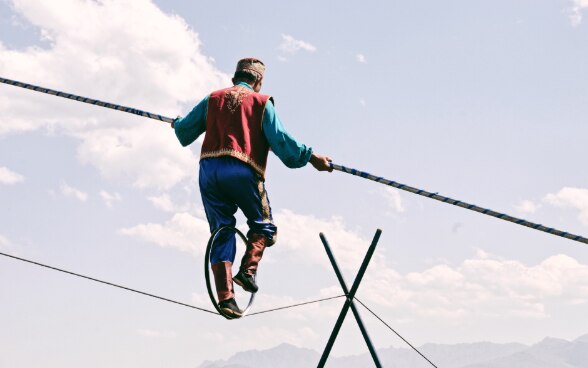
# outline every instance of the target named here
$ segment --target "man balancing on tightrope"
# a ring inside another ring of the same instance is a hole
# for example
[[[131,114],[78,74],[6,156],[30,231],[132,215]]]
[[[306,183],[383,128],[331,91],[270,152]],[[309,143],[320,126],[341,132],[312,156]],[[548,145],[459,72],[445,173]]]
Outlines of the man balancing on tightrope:
[[[242,313],[234,299],[233,280],[247,292],[255,293],[258,289],[254,277],[265,248],[274,244],[277,239],[277,228],[273,222],[270,204],[264,184],[265,169],[269,150],[273,151],[288,168],[304,167],[309,161],[318,171],[331,171],[330,158],[313,153],[312,148],[298,142],[286,132],[276,113],[272,97],[260,94],[265,67],[259,59],[247,58],[239,61],[232,81],[234,86],[213,92],[194,107],[186,117],[176,119],[172,125],[181,144],[186,147],[206,132],[201,151],[199,181],[201,194],[211,233],[223,226],[235,226],[236,222],[234,215],[238,208],[245,214],[249,228],[247,247],[237,274],[232,278],[232,266],[236,251],[236,242],[234,234],[222,238],[212,249],[210,258],[221,312],[230,317],[240,317]]]

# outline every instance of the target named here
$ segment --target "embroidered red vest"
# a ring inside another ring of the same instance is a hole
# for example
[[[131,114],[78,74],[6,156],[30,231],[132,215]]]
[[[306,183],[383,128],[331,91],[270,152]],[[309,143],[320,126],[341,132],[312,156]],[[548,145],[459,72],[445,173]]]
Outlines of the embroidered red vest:
[[[236,85],[232,87],[213,92],[209,97],[206,124],[206,132],[201,153],[201,160],[212,157],[230,156],[238,159],[248,164],[264,178],[269,149],[269,145],[262,131],[262,122],[265,105],[271,97],[257,93],[246,87]]]

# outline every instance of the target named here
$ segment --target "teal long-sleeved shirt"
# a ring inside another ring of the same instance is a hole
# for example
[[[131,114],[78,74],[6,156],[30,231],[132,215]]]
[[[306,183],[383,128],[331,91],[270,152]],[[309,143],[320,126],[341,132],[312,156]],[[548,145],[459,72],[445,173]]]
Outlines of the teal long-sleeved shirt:
[[[289,168],[299,168],[305,166],[308,162],[312,154],[312,148],[298,142],[287,132],[277,115],[272,100],[267,101],[262,120],[262,130],[272,150],[281,161]],[[186,146],[192,143],[202,134],[206,132],[206,120],[208,105],[208,95],[195,106],[189,114],[182,118],[178,118],[174,123],[175,133],[182,146]],[[252,89],[247,83],[241,82],[238,84],[247,88]]]

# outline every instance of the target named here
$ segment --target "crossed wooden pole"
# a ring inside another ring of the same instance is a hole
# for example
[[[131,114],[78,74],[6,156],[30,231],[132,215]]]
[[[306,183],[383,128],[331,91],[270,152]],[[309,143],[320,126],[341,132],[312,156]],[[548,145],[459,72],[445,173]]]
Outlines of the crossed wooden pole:
[[[376,367],[381,368],[382,366],[380,362],[375,349],[365,328],[362,320],[354,302],[354,298],[374,252],[382,231],[378,229],[366,254],[350,290],[348,289],[332,252],[324,234],[320,232],[320,238],[324,246],[332,266],[333,267],[343,291],[346,296],[346,300],[340,313],[317,367],[321,368],[325,365],[331,350],[348,312],[350,308],[360,329],[360,330],[369,350]]]

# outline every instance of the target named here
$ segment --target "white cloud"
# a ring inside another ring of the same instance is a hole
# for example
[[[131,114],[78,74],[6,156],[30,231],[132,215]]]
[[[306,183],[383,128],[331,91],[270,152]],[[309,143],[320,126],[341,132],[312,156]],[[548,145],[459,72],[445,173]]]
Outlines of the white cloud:
[[[9,169],[5,167],[0,167],[0,184],[8,185],[12,185],[24,181],[24,176],[12,171]]]
[[[179,204],[173,201],[168,193],[164,193],[157,196],[151,196],[147,199],[152,203],[154,207],[161,211],[173,213],[182,212],[187,212],[202,217],[206,217],[203,208],[195,205],[195,199],[190,196],[185,200]]]
[[[488,326],[498,320],[547,320],[567,306],[588,305],[588,266],[567,255],[554,255],[536,264],[528,265],[516,260],[503,259],[481,251],[457,265],[437,264],[420,271],[401,273],[385,263],[385,244],[381,241],[360,288],[358,297],[387,320],[405,324],[431,323],[454,324],[471,323],[480,326]],[[332,270],[317,233],[324,232],[342,270],[356,273],[371,241],[347,226],[340,218],[322,218],[281,210],[275,213],[275,221],[279,228],[278,245],[289,263],[312,263],[331,274]],[[162,225],[154,224],[140,225],[120,232],[164,246],[168,246],[202,256],[208,237],[208,226],[205,220],[180,213]],[[341,299],[280,312],[280,325],[284,328],[271,331],[261,329],[254,332],[256,336],[304,345],[303,337],[314,341],[314,337],[305,332],[307,328],[314,330],[323,322],[336,319],[341,306]],[[254,312],[304,301],[342,294],[339,285],[334,283],[317,291],[309,289],[309,295],[302,297],[266,294],[255,301]],[[206,294],[193,294],[194,305],[209,306],[209,300]],[[209,337],[231,343],[230,336],[216,335]]]
[[[164,193],[154,196],[150,196],[146,199],[158,210],[169,213],[187,213],[197,218],[205,219],[206,215],[205,211],[201,204],[200,198],[200,194],[198,190],[198,185],[194,181],[190,181],[183,187],[184,191],[182,193],[174,192],[174,198],[171,197],[170,193]]]
[[[366,106],[366,102],[365,99],[361,98],[359,102],[361,106],[365,107]]]
[[[176,207],[175,205],[168,194],[163,194],[159,196],[152,196],[148,197],[148,199],[156,208],[165,212],[176,212]]]
[[[16,243],[12,240],[7,237],[0,234],[0,251],[1,251],[14,255],[20,255],[21,251],[23,248],[22,244],[18,244]]]
[[[286,210],[282,210],[274,214],[275,222],[278,227],[278,241],[281,249],[285,249],[292,252],[294,258],[305,261],[310,261],[329,269],[331,268],[328,259],[323,252],[317,252],[317,247],[322,250],[323,246],[318,234],[324,232],[337,257],[340,267],[355,270],[360,264],[372,239],[364,239],[354,231],[347,229],[343,221],[339,218],[322,219],[311,215],[302,215]],[[162,224],[153,223],[141,224],[128,228],[121,229],[119,233],[140,239],[164,247],[168,247],[198,255],[203,255],[210,235],[209,225],[204,216],[195,216],[186,212],[177,213],[169,220]],[[171,210],[174,206],[167,200],[165,195],[156,200],[163,207]],[[240,230],[246,233],[246,226],[239,226]],[[268,255],[264,261],[271,262],[271,254]]]
[[[401,195],[399,189],[388,187],[382,188],[382,193],[388,204],[390,208],[391,208],[396,212],[401,213],[405,211],[403,204]]]
[[[20,19],[40,29],[49,44],[46,48],[32,47],[18,50],[8,49],[0,45],[0,75],[29,83],[171,116],[187,111],[211,90],[229,84],[229,77],[215,68],[211,59],[202,54],[200,37],[178,16],[165,14],[150,0],[140,0],[128,2],[103,1],[61,0],[46,2],[31,0],[12,0],[12,7]],[[0,97],[0,135],[43,129],[73,137],[81,142],[78,152],[81,162],[95,166],[106,178],[127,180],[138,187],[168,188],[191,175],[197,161],[189,149],[181,148],[172,131],[167,125],[156,121],[3,85]]]
[[[120,202],[122,199],[121,195],[118,193],[109,193],[103,190],[99,192],[100,196],[103,200],[107,207],[112,208],[114,203],[116,202]]]
[[[27,252],[29,242],[25,240],[24,243],[15,241],[15,240],[1,234],[0,235],[0,251],[1,251],[17,256],[21,256],[23,252]]]
[[[76,199],[82,202],[86,202],[88,198],[88,194],[82,191],[71,186],[64,182],[62,182],[60,186],[60,190],[63,195],[67,197]]]
[[[402,274],[386,266],[380,257],[371,263],[359,290],[358,298],[392,325],[402,324],[413,329],[429,325],[432,332],[443,326],[477,328],[484,328],[491,332],[498,321],[504,323],[514,320],[520,323],[541,326],[561,320],[561,311],[569,307],[588,307],[588,265],[580,263],[568,255],[554,255],[536,264],[528,265],[515,260],[502,259],[480,251],[476,256],[466,260],[455,266],[439,264],[420,271]],[[287,341],[298,346],[307,346],[316,341],[316,336],[306,333],[307,329],[328,333],[341,308],[342,298],[331,301],[280,311],[278,329],[266,329],[252,323],[247,329],[256,330],[252,333],[265,341]],[[294,304],[304,300],[319,298],[295,298],[264,293],[256,301],[253,311],[262,311],[266,309]],[[312,244],[306,249],[299,248],[295,252],[303,252],[309,257],[319,253],[318,244]],[[339,284],[321,290],[321,294],[328,296],[341,294]],[[232,345],[236,344],[231,334],[209,336]],[[329,231],[328,236],[332,247],[339,245],[339,239],[331,238]],[[205,305],[209,302],[203,294],[196,305]],[[271,325],[267,318],[274,318],[274,314],[267,314],[265,325]],[[340,249],[335,249],[335,255],[340,258]],[[249,323],[250,319],[246,318],[242,323]],[[356,265],[352,272],[358,271]]]
[[[323,246],[318,234],[323,232],[334,252],[341,268],[357,270],[371,241],[364,239],[354,231],[347,229],[345,224],[341,218],[335,217],[323,219],[310,215],[301,215],[288,210],[282,210],[274,214],[275,222],[278,227],[278,240],[280,248],[292,251],[294,258],[299,257],[318,264],[327,269],[331,269],[330,263],[322,250]]]
[[[458,265],[438,264],[420,271],[402,274],[387,265],[385,259],[385,249],[380,246],[373,259],[360,289],[360,299],[369,305],[384,309],[403,321],[464,319],[487,321],[497,318],[513,318],[542,319],[549,318],[552,305],[588,305],[588,266],[567,255],[554,255],[535,265],[528,265],[516,260],[502,259],[481,251],[473,258],[465,260]],[[324,232],[342,270],[357,272],[371,239],[365,239],[336,217],[326,219],[282,210],[275,213],[275,221],[279,230],[278,240],[280,249],[285,251],[289,262],[313,263],[330,272],[331,268],[317,233]],[[164,224],[147,224],[121,230],[123,234],[134,236],[160,245],[190,252],[199,256],[203,254],[208,237],[208,226],[205,220],[186,214],[178,214]],[[291,304],[300,301],[295,298],[265,294],[255,305],[256,310]],[[333,305],[322,303],[313,307],[313,312],[326,316],[337,315],[337,304],[334,300]],[[301,311],[293,310],[285,314],[288,320],[296,320],[306,323],[312,323]],[[338,295],[342,292],[337,284],[319,291],[320,297]],[[204,295],[198,298],[199,306],[209,303]]]
[[[366,64],[367,63],[367,59],[366,59],[365,55],[361,54],[362,53],[358,53],[357,55],[356,53],[356,60],[360,63]]]
[[[585,8],[588,8],[588,0],[572,0],[572,5],[569,12],[569,17],[571,22],[573,26],[578,26],[582,23],[583,16],[582,12],[583,12]]]
[[[301,50],[303,50],[311,53],[317,51],[316,47],[306,41],[294,39],[292,36],[285,34],[281,34],[282,42],[279,46],[278,49],[284,52],[289,54],[293,54]]]
[[[102,175],[108,179],[125,178],[138,188],[155,187],[161,189],[168,189],[182,180],[190,177],[197,165],[197,160],[192,154],[190,150],[180,146],[171,130],[162,132],[149,125],[145,125],[127,129],[101,129],[78,135],[83,139],[78,149],[78,156],[81,162],[96,165]]]
[[[147,242],[154,243],[162,247],[169,247],[196,255],[203,255],[210,235],[210,231],[207,221],[196,217],[186,213],[176,213],[170,220],[163,224],[150,223],[146,224],[140,224],[130,228],[121,229],[119,233],[140,239]]]
[[[508,317],[545,318],[549,316],[548,305],[555,303],[572,305],[577,304],[588,304],[588,265],[581,264],[571,257],[564,255],[553,256],[534,266],[527,266],[518,261],[493,258],[483,252],[475,258],[466,260],[456,267],[440,264],[420,272],[413,272],[403,275],[389,268],[383,267],[372,268],[366,275],[366,279],[362,286],[361,292],[365,299],[385,307],[400,318],[414,320],[425,317],[436,318],[455,318]]]
[[[523,214],[532,214],[536,212],[540,207],[540,205],[535,203],[535,202],[528,200],[522,200],[520,203],[515,206],[516,211]]]
[[[588,189],[568,187],[564,187],[558,192],[554,194],[549,194],[544,197],[544,201],[555,206],[565,208],[573,208],[579,210],[579,219],[583,224],[588,225]]]
[[[381,248],[374,256],[360,291],[366,302],[394,311],[401,319],[414,320],[421,318],[449,318],[509,316],[531,318],[546,318],[549,314],[548,307],[549,303],[572,304],[588,303],[588,266],[566,255],[553,256],[536,265],[529,266],[515,260],[504,260],[480,251],[475,258],[465,260],[455,267],[445,264],[438,264],[422,271],[402,274],[387,266]],[[275,213],[275,221],[279,229],[278,241],[281,250],[285,250],[291,262],[311,262],[331,271],[330,263],[324,253],[318,233],[324,233],[342,269],[356,272],[364,256],[370,241],[347,227],[341,219],[336,217],[325,219],[299,214],[286,210]],[[134,236],[160,245],[172,247],[202,256],[209,235],[207,221],[184,213],[176,215],[164,224],[147,224],[121,230],[123,234]],[[289,297],[265,295],[256,306],[257,311],[266,307],[286,305],[295,301]],[[341,294],[338,285],[321,291],[322,297]],[[303,318],[295,311],[287,317],[295,320]],[[336,308],[329,307],[320,313],[335,313]]]
[[[140,329],[136,332],[140,335],[149,338],[164,338],[168,339],[170,338],[174,338],[177,336],[175,332],[171,331],[162,331],[147,329]]]
[[[12,246],[12,243],[8,240],[9,239],[5,237],[1,235],[0,235],[0,248],[1,250],[5,250]]]

